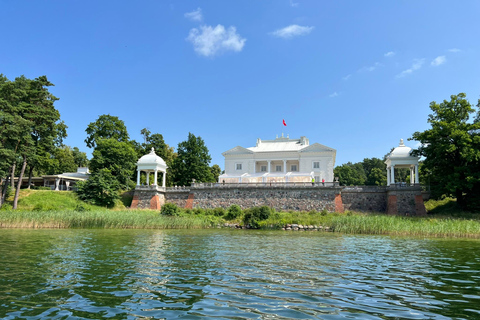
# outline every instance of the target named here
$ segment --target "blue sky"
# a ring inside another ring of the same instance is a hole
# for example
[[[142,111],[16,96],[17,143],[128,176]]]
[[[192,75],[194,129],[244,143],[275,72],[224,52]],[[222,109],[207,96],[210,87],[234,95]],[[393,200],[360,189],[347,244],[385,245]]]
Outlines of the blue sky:
[[[212,163],[224,167],[223,152],[238,145],[245,147],[254,146],[257,138],[272,139],[283,132],[293,138],[307,136],[310,140],[337,149],[337,165],[373,157],[382,157],[403,138],[428,128],[429,102],[449,99],[450,95],[464,92],[473,104],[480,98],[480,28],[478,24],[480,1],[313,1],[291,0],[263,1],[73,1],[41,1],[1,0],[0,15],[4,27],[0,43],[0,72],[12,80],[23,74],[31,79],[45,74],[56,86],[50,89],[60,100],[55,104],[69,128],[65,143],[90,153],[84,142],[86,126],[103,114],[115,115],[124,121],[132,138],[141,141],[140,129],[147,127],[153,133],[161,133],[169,145],[175,147],[191,133],[203,137],[212,156]],[[414,148],[416,142],[411,141],[406,144]],[[282,118],[288,126],[283,128]]]

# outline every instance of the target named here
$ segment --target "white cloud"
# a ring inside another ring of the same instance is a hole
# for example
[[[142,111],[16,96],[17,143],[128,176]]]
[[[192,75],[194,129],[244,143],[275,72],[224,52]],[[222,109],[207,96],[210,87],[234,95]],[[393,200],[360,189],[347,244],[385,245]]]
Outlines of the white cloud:
[[[424,63],[425,59],[415,59],[411,67],[411,68],[405,70],[396,76],[398,78],[403,77],[412,73],[417,70],[421,68]]]
[[[313,26],[301,26],[294,24],[281,29],[279,29],[271,33],[273,35],[277,37],[288,39],[297,36],[305,35],[310,33],[314,28]]]
[[[339,94],[336,92],[333,93],[328,96],[331,98],[337,97]]]
[[[451,48],[453,49],[449,49],[448,51],[453,53],[457,53],[463,51],[457,48]]]
[[[432,66],[439,66],[445,63],[446,61],[446,57],[444,56],[438,56],[438,57],[434,59],[431,63]]]
[[[190,12],[184,14],[185,17],[193,21],[197,21],[199,22],[203,20],[203,17],[201,8],[197,8],[197,10]]]
[[[383,55],[386,57],[391,57],[395,55],[395,52],[391,51],[388,52]]]
[[[345,81],[350,79],[352,75],[350,74],[347,75],[341,79],[345,80]]]
[[[189,35],[186,39],[192,43],[196,52],[201,55],[206,56],[212,56],[227,51],[233,51],[238,52],[242,50],[247,39],[241,37],[236,31],[236,28],[232,26],[227,29],[222,25],[217,25],[216,27],[208,26],[200,26],[200,30],[196,28],[191,29]]]
[[[380,66],[382,66],[382,64],[378,62],[375,62],[374,65],[370,66],[368,66],[364,67],[357,71],[362,72],[371,72],[375,70]]]
[[[292,1],[294,0],[290,0],[290,6],[292,7],[296,7],[300,4],[297,2]]]

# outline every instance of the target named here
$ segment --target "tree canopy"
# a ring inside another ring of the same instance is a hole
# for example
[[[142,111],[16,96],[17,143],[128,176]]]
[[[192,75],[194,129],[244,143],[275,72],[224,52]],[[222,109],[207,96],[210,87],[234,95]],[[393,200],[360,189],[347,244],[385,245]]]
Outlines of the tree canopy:
[[[178,145],[177,152],[178,156],[174,160],[172,166],[173,180],[175,185],[190,185],[190,184],[194,178],[198,182],[213,182],[215,181],[209,165],[211,158],[209,151],[201,137],[197,137],[190,132],[187,140],[179,143]]]
[[[128,142],[129,136],[124,122],[115,116],[107,115],[104,114],[99,116],[99,117],[96,121],[92,122],[88,125],[86,130],[87,136],[85,140],[87,147],[91,148],[95,147],[99,139],[115,139],[122,142]]]
[[[464,209],[480,209],[480,165],[480,99],[475,109],[466,98],[464,92],[457,95],[452,95],[450,101],[445,100],[441,103],[431,102],[430,107],[432,112],[427,119],[432,128],[419,132],[415,132],[410,139],[418,141],[422,144],[414,153],[425,157],[422,171],[430,175],[430,181],[432,189],[437,196],[442,194],[456,197],[459,205]]]

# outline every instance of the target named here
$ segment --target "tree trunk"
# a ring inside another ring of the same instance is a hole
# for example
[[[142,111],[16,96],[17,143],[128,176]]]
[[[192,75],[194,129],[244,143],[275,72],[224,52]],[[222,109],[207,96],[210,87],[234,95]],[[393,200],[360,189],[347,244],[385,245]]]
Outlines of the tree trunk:
[[[10,175],[8,175],[6,179],[4,181],[0,195],[0,209],[5,201],[5,200],[7,189],[9,185],[9,181]]]
[[[11,170],[11,186],[12,190],[15,188],[14,179],[16,165],[15,161],[14,163]]]
[[[18,180],[14,198],[13,207],[14,210],[17,209],[18,198],[21,185],[27,162],[26,156],[24,156],[23,159],[23,163],[20,174]]]
[[[28,187],[29,190],[31,186],[31,184],[33,171],[34,167],[32,166],[30,166],[29,171]]]

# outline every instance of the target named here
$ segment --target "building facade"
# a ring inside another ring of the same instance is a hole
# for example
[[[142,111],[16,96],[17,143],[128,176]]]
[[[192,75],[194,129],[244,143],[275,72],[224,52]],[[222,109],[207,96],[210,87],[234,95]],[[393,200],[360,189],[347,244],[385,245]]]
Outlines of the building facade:
[[[225,158],[225,173],[219,177],[219,183],[249,183],[282,182],[311,182],[313,177],[317,183],[323,180],[326,182],[334,182],[333,170],[335,165],[336,150],[318,143],[310,144],[309,139],[303,136],[298,139],[292,139],[282,136],[272,140],[264,140],[258,139],[255,147],[246,148],[238,146],[222,153]]]

